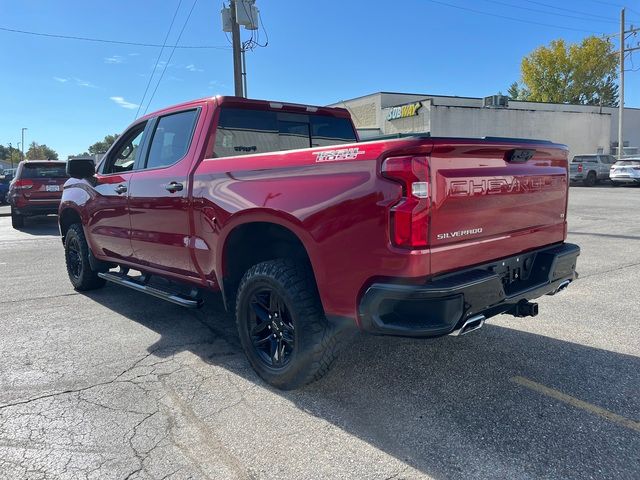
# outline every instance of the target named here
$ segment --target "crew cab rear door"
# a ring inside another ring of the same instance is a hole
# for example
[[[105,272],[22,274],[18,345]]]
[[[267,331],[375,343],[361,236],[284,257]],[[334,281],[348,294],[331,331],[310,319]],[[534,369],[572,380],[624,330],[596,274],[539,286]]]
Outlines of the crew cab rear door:
[[[129,204],[133,255],[136,263],[182,276],[197,277],[190,253],[190,213],[189,176],[198,146],[193,135],[199,130],[196,126],[204,121],[204,104],[178,110],[166,112],[153,119],[149,131],[149,141],[139,161],[139,168],[132,175],[129,186]]]
[[[564,240],[566,226],[565,219],[568,189],[566,148],[548,142],[522,143],[518,141],[483,140],[435,141],[429,163],[432,193],[432,206],[430,222],[431,270],[434,274],[509,256]]]

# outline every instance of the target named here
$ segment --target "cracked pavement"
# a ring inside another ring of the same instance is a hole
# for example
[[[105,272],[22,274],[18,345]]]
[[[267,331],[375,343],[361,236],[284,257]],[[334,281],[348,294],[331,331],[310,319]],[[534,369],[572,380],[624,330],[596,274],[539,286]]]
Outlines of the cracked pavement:
[[[231,316],[225,313],[217,296],[208,293],[203,309],[191,311],[112,285],[85,295],[73,292],[67,279],[54,217],[28,219],[24,231],[11,230],[9,217],[0,217],[0,320],[0,479],[188,479],[356,478],[361,479],[467,478],[599,478],[636,479],[640,474],[640,433],[512,382],[513,377],[521,376],[636,422],[640,421],[640,338],[637,285],[640,281],[640,222],[640,188],[571,188],[569,239],[583,247],[578,266],[582,279],[560,295],[540,299],[540,314],[536,319],[494,318],[482,329],[465,337],[428,340],[357,337],[326,378],[301,390],[282,393],[267,386],[253,373],[240,349]]]

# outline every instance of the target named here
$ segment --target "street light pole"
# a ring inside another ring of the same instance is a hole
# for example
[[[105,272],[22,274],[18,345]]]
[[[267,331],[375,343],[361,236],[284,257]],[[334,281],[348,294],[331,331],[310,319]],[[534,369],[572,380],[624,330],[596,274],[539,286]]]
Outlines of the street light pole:
[[[619,64],[620,72],[619,95],[618,124],[618,159],[622,160],[624,153],[623,122],[624,118],[624,97],[625,51],[625,11],[624,7],[621,11],[620,22],[620,51]]]
[[[20,159],[24,160],[24,131],[29,129],[25,127],[24,126],[21,130],[22,140],[21,146],[22,148],[21,153],[22,151],[22,158]]]

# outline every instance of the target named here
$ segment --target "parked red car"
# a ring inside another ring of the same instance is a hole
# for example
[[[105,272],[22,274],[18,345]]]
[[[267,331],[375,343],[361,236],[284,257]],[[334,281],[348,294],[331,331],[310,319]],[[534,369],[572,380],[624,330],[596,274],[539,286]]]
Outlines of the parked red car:
[[[56,214],[62,197],[63,185],[69,177],[66,172],[66,163],[57,161],[31,161],[27,160],[19,163],[16,174],[9,187],[8,199],[11,206],[12,227],[17,228],[23,227],[25,217],[36,215]]]
[[[574,278],[579,247],[566,243],[568,182],[567,147],[546,141],[499,138],[433,138],[427,135],[360,143],[347,110],[218,96],[185,103],[143,117],[130,126],[111,148],[96,170],[91,160],[70,160],[59,218],[69,277],[76,290],[99,288],[108,280],[189,308],[201,305],[200,289],[221,291],[227,308],[235,313],[240,339],[252,367],[268,382],[280,388],[294,388],[319,378],[328,370],[349,325],[374,334],[425,337],[466,334],[481,327],[488,318],[503,313],[521,317],[537,315],[538,306],[530,300],[565,289]],[[181,292],[153,282],[153,276],[165,277],[188,287]],[[142,272],[142,277],[130,275],[129,268]]]

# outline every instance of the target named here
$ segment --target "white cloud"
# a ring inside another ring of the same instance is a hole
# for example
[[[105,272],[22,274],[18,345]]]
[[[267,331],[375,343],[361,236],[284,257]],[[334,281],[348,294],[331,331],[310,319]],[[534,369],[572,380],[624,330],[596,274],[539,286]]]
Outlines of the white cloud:
[[[126,101],[123,97],[119,96],[113,96],[109,98],[118,105],[124,108],[129,109],[135,109],[140,105],[130,102]]]
[[[190,71],[193,72],[202,72],[205,70],[196,67],[194,64],[190,64],[185,67],[185,68]]]
[[[128,56],[138,56],[141,54],[137,53],[129,53]]]
[[[54,80],[60,83],[64,83],[68,81],[68,79],[67,78],[57,77],[53,77]]]
[[[76,83],[77,86],[85,87],[90,88],[97,88],[96,85],[92,84],[91,82],[74,77],[73,79]]]
[[[123,63],[123,57],[119,55],[112,55],[114,56],[104,58],[104,63],[111,64],[118,64]]]

